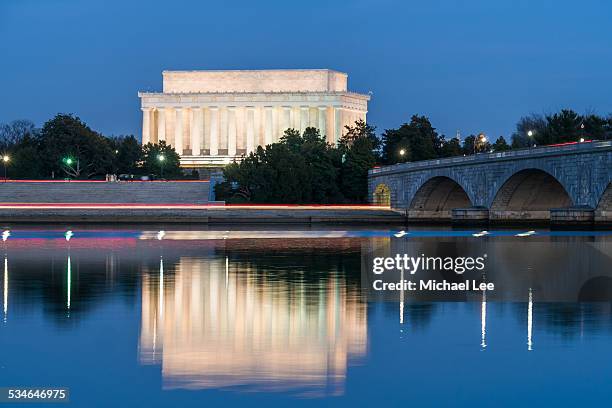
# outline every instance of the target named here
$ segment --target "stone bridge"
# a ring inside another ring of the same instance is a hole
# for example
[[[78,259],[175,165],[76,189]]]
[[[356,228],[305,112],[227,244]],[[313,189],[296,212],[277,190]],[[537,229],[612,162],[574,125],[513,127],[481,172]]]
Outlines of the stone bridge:
[[[612,222],[612,141],[596,141],[474,155],[384,166],[370,171],[368,177],[369,196],[372,202],[380,204],[389,204],[393,209],[405,211],[409,219],[425,221],[438,220],[512,222],[518,221],[601,222]]]

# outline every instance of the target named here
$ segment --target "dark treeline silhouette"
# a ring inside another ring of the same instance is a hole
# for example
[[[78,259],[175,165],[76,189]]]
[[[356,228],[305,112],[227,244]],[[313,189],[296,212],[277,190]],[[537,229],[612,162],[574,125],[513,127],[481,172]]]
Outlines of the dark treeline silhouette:
[[[163,172],[165,177],[180,177],[179,156],[171,146],[166,145],[163,141],[158,144],[148,144],[141,147],[140,142],[133,136],[107,137],[93,130],[79,118],[73,115],[59,114],[47,122],[38,130],[31,121],[19,120],[0,125],[0,152],[6,159],[7,176],[11,178],[24,179],[70,178],[75,179],[99,179],[108,174],[158,175],[162,172],[158,156],[164,155]]]
[[[343,135],[336,145],[329,143],[317,128],[307,128],[301,133],[294,129],[287,129],[279,142],[259,147],[240,161],[229,165],[224,170],[225,182],[216,186],[217,199],[233,202],[274,203],[355,203],[367,201],[367,172],[378,163],[391,164],[474,154],[484,152],[501,152],[513,149],[593,139],[607,139],[612,137],[612,116],[604,117],[592,113],[581,115],[569,109],[546,115],[530,115],[519,119],[509,144],[504,137],[488,138],[483,133],[468,136],[461,140],[456,137],[450,138],[438,133],[426,116],[415,115],[396,129],[386,129],[379,138],[375,133],[376,128],[362,121],[346,127]],[[142,146],[134,136],[107,137],[93,130],[74,115],[58,114],[37,130],[32,122],[22,120],[0,125],[0,154],[8,158],[6,169],[9,178],[43,179],[52,177],[86,179],[104,178],[105,174],[163,175],[168,178],[183,177],[179,164],[180,157],[173,148],[163,142]],[[163,164],[158,158],[164,156]]]
[[[448,139],[443,135],[439,135],[426,116],[413,115],[410,122],[402,124],[398,129],[386,129],[382,135],[381,163],[386,164],[391,164],[473,154],[483,152],[499,152],[520,148],[569,142],[576,142],[582,139],[608,139],[612,137],[612,115],[604,117],[593,114],[581,115],[569,109],[564,109],[559,112],[546,115],[538,115],[534,114],[521,118],[517,123],[515,132],[511,136],[509,144],[503,136],[492,139],[488,138],[482,133],[475,135],[470,135],[461,140],[456,137]]]
[[[380,142],[375,133],[375,128],[360,120],[353,126],[347,126],[345,134],[336,146],[328,143],[316,128],[307,127],[302,134],[296,129],[287,129],[279,142],[258,148],[247,156],[239,163],[233,163],[224,168],[225,181],[214,188],[218,199],[233,202],[277,203],[348,203],[365,201],[367,196],[367,172],[376,164]]]

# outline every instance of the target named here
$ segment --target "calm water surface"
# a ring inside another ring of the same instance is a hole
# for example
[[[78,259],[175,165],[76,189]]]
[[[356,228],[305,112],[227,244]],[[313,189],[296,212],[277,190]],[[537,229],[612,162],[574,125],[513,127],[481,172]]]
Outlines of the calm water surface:
[[[71,406],[169,406],[186,407],[255,405],[276,406],[371,406],[375,405],[454,406],[605,405],[612,396],[612,242],[612,231],[597,231],[499,230],[480,235],[479,230],[419,228],[400,234],[398,229],[313,229],[295,230],[263,228],[202,229],[138,226],[115,229],[75,226],[38,228],[14,227],[3,234],[3,307],[0,325],[0,386],[61,386],[71,388]],[[467,278],[496,283],[495,292],[402,293],[397,299],[386,300],[367,291],[365,260],[372,251],[419,253],[444,256],[487,255],[486,275],[432,275],[428,278],[462,281]]]

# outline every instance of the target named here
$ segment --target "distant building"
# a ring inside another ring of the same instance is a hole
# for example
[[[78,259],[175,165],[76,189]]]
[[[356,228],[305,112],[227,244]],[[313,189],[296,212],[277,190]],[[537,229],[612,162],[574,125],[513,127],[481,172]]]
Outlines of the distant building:
[[[277,142],[287,128],[294,128],[301,131],[310,126],[318,128],[330,143],[336,143],[342,135],[345,125],[353,124],[358,119],[366,120],[367,106],[370,96],[347,91],[347,74],[327,69],[307,70],[246,70],[224,71],[163,71],[163,93],[139,92],[143,114],[142,143],[165,141],[174,147],[181,157],[181,165],[188,168],[211,167],[227,164],[254,150],[257,146]]]

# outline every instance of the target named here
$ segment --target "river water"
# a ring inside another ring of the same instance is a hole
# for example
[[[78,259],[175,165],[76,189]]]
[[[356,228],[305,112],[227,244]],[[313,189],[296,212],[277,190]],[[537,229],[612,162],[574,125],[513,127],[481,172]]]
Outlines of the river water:
[[[210,407],[215,406],[372,406],[376,405],[451,406],[605,405],[612,394],[612,231],[560,231],[517,229],[491,230],[436,228],[303,228],[241,227],[205,229],[140,225],[113,229],[105,227],[15,227],[4,230],[1,241],[3,304],[0,326],[0,386],[22,387],[41,386],[70,388],[70,406]],[[401,277],[461,283],[466,280],[495,284],[493,291],[398,291],[382,293],[372,290],[371,258],[405,253],[445,257],[485,256],[485,269],[466,273],[421,271]]]

